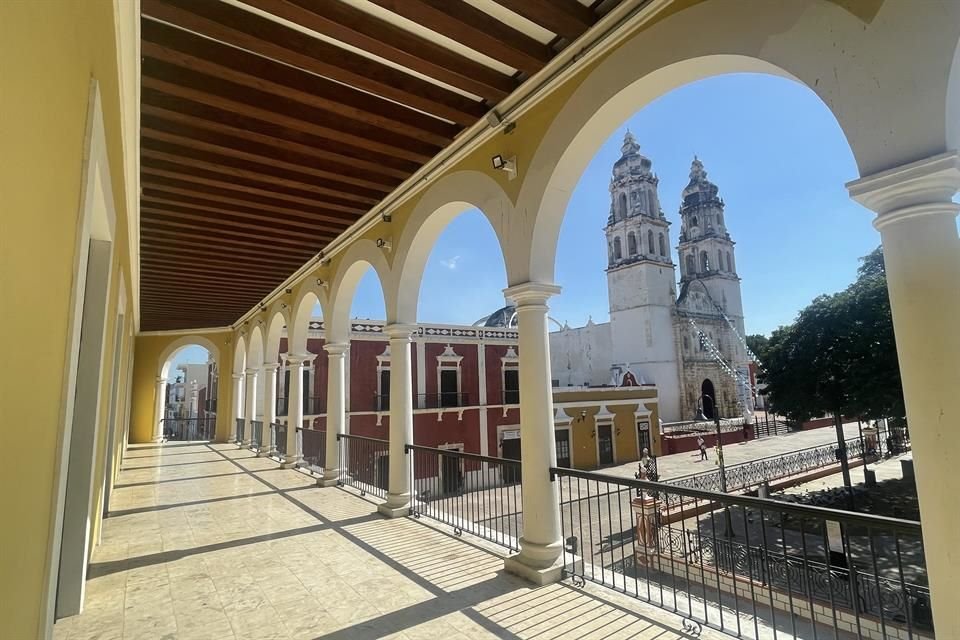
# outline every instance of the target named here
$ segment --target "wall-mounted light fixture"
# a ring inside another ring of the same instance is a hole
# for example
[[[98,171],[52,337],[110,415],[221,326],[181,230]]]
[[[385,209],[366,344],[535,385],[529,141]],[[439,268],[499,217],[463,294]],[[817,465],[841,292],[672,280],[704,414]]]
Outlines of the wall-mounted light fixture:
[[[383,249],[388,252],[392,250],[392,242],[390,239],[378,238],[376,242],[376,247]]]
[[[382,212],[381,215],[382,221],[386,223],[390,223],[392,221],[392,217],[391,213],[387,212]]]
[[[316,282],[317,286],[326,290],[328,287],[328,283],[322,279],[317,277]]]
[[[508,180],[513,180],[517,175],[517,164],[516,157],[504,158],[502,155],[498,154],[492,157],[492,165],[495,170],[502,171],[508,174]]]

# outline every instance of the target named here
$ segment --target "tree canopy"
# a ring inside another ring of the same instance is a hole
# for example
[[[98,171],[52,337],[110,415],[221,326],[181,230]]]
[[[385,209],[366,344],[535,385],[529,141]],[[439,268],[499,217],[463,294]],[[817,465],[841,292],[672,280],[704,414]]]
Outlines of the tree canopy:
[[[800,312],[794,324],[774,330],[760,358],[767,371],[761,378],[767,383],[768,396],[775,410],[792,419],[802,421],[829,413],[843,413],[871,418],[904,416],[905,412],[881,247],[861,259],[857,280],[842,292],[819,296]]]

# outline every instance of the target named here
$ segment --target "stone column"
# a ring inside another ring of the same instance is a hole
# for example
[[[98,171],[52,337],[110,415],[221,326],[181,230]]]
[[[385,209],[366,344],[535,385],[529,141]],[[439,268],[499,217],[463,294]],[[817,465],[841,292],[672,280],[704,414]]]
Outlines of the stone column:
[[[321,486],[327,487],[336,485],[341,475],[341,463],[339,459],[339,450],[337,435],[345,433],[346,416],[345,409],[345,355],[349,348],[349,343],[328,343],[323,346],[328,354],[328,377],[326,431],[325,442],[325,462],[323,476],[320,482]]]
[[[252,443],[252,428],[251,421],[255,419],[257,409],[256,402],[257,401],[256,392],[258,375],[259,371],[248,367],[245,371],[245,408],[244,412],[245,426],[244,440],[240,446],[250,447]]]
[[[882,237],[887,282],[908,422],[912,444],[923,529],[923,537],[935,628],[939,637],[960,638],[960,607],[954,606],[954,597],[960,590],[956,532],[960,530],[960,476],[956,469],[956,428],[960,421],[960,406],[955,397],[960,384],[960,243],[956,225],[959,206],[951,200],[960,186],[960,155],[954,151],[862,178],[847,185],[852,198],[878,214],[874,222]]]
[[[166,391],[167,381],[162,377],[156,377],[156,413],[157,417],[152,436],[152,441],[156,443],[163,440],[163,424],[166,396]]]
[[[389,453],[389,485],[386,503],[379,506],[379,511],[390,518],[408,515],[410,504],[410,484],[409,457],[405,451],[405,444],[413,444],[413,399],[411,349],[411,335],[415,329],[414,325],[390,324],[383,329],[390,339],[391,368],[390,381]]]
[[[233,383],[233,389],[230,431],[230,437],[229,442],[237,442],[237,420],[244,417],[244,373],[235,373],[232,375]]]
[[[273,423],[276,422],[277,379],[279,363],[268,363],[263,366],[264,382],[263,407],[262,415],[263,417],[263,434],[264,443],[258,453],[258,457],[264,457],[273,454],[273,449],[270,436]]]
[[[304,418],[303,403],[303,368],[304,364],[312,361],[315,356],[311,354],[288,354],[287,358],[290,374],[289,378],[290,384],[288,391],[288,414],[286,440],[286,454],[281,465],[284,468],[293,468],[299,461],[299,454],[296,444],[296,429],[302,427]]]
[[[505,290],[504,294],[516,303],[519,323],[519,383],[521,432],[523,536],[520,540],[520,552],[505,561],[505,569],[540,584],[557,581],[561,578],[562,533],[556,484],[549,479],[549,468],[556,465],[556,446],[554,434],[553,392],[550,361],[547,300],[561,291],[556,285],[528,282]]]

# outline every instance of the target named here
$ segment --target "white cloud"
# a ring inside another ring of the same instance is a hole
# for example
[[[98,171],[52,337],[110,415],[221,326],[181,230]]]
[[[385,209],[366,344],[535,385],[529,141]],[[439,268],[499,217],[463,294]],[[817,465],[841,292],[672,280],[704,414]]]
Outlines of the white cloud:
[[[459,261],[462,258],[459,254],[448,259],[444,259],[440,260],[440,264],[446,268],[450,270],[455,270]]]

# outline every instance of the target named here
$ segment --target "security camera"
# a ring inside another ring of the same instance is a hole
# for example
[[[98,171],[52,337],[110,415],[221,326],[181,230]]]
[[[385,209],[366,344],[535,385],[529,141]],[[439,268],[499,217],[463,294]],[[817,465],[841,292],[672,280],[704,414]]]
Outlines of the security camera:
[[[378,238],[376,242],[376,246],[389,252],[392,248],[392,244],[391,240],[382,238]]]

